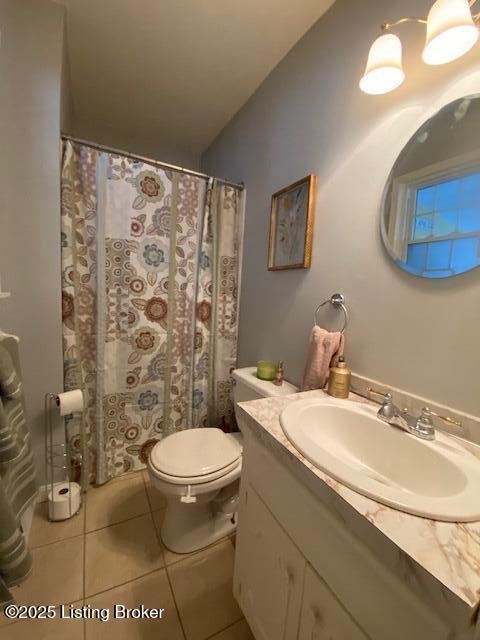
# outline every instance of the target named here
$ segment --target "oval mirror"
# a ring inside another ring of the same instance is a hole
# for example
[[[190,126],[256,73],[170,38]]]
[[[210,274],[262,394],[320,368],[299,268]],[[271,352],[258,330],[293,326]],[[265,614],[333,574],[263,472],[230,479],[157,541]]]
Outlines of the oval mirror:
[[[390,174],[385,188],[381,213],[381,233],[386,248],[390,255],[401,268],[417,276],[428,278],[445,278],[454,276],[480,266],[480,95],[475,95],[459,99],[444,107],[415,133],[401,152]]]

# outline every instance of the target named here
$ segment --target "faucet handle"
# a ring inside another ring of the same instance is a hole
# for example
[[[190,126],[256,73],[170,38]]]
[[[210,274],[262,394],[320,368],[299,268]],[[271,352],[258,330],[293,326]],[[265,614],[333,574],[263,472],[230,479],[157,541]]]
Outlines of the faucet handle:
[[[383,401],[377,415],[383,419],[389,419],[395,416],[398,412],[398,410],[395,406],[393,402],[392,395],[390,392],[381,392],[370,387],[367,390],[367,391],[383,398]]]
[[[369,394],[373,394],[378,396],[383,397],[385,402],[389,402],[392,401],[392,394],[389,392],[382,392],[368,386],[367,391]]]
[[[446,423],[450,426],[462,429],[463,427],[462,423],[448,416],[443,416],[433,411],[428,407],[424,407],[422,410],[422,416],[429,417],[433,416],[440,419]]]
[[[427,407],[423,407],[420,416],[416,419],[414,430],[415,434],[423,439],[430,440],[435,440],[435,429],[431,417],[430,409]]]

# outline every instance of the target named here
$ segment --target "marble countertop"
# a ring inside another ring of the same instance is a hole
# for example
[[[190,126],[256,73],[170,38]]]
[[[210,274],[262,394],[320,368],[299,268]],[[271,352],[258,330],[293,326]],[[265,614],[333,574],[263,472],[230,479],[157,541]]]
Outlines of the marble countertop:
[[[412,515],[381,504],[354,491],[335,480],[305,459],[284,434],[279,419],[280,412],[289,404],[299,399],[318,397],[328,397],[325,392],[318,390],[280,397],[269,397],[264,399],[239,403],[242,410],[253,419],[253,424],[262,429],[293,458],[309,469],[319,480],[326,484],[346,502],[448,589],[470,607],[476,607],[480,600],[480,522],[470,523],[451,523],[436,521]],[[453,437],[451,444],[480,459],[480,447]],[[362,397],[350,394],[349,400],[364,403],[374,404]]]

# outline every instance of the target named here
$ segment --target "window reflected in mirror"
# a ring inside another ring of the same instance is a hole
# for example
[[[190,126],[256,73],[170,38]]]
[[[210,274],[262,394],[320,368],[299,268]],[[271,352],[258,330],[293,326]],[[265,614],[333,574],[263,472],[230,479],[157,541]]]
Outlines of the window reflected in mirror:
[[[429,121],[413,136],[400,155],[393,169],[386,187],[382,213],[382,235],[388,252],[401,267],[413,274],[428,278],[444,278],[463,273],[480,265],[480,98],[468,97],[449,104]]]

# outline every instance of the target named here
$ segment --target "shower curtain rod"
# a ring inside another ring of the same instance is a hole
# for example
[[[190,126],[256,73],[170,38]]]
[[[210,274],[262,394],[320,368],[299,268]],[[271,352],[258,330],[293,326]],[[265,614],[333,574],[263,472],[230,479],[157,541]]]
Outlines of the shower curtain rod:
[[[173,170],[198,177],[208,179],[212,177],[207,174],[149,158],[133,154],[126,151],[113,148],[98,144],[93,142],[62,134],[61,136],[62,140],[67,140],[93,148],[97,150],[127,157],[131,159],[147,163],[159,167],[167,168]],[[215,180],[223,184],[243,190],[244,188],[244,183],[236,183],[220,178],[213,177]]]

